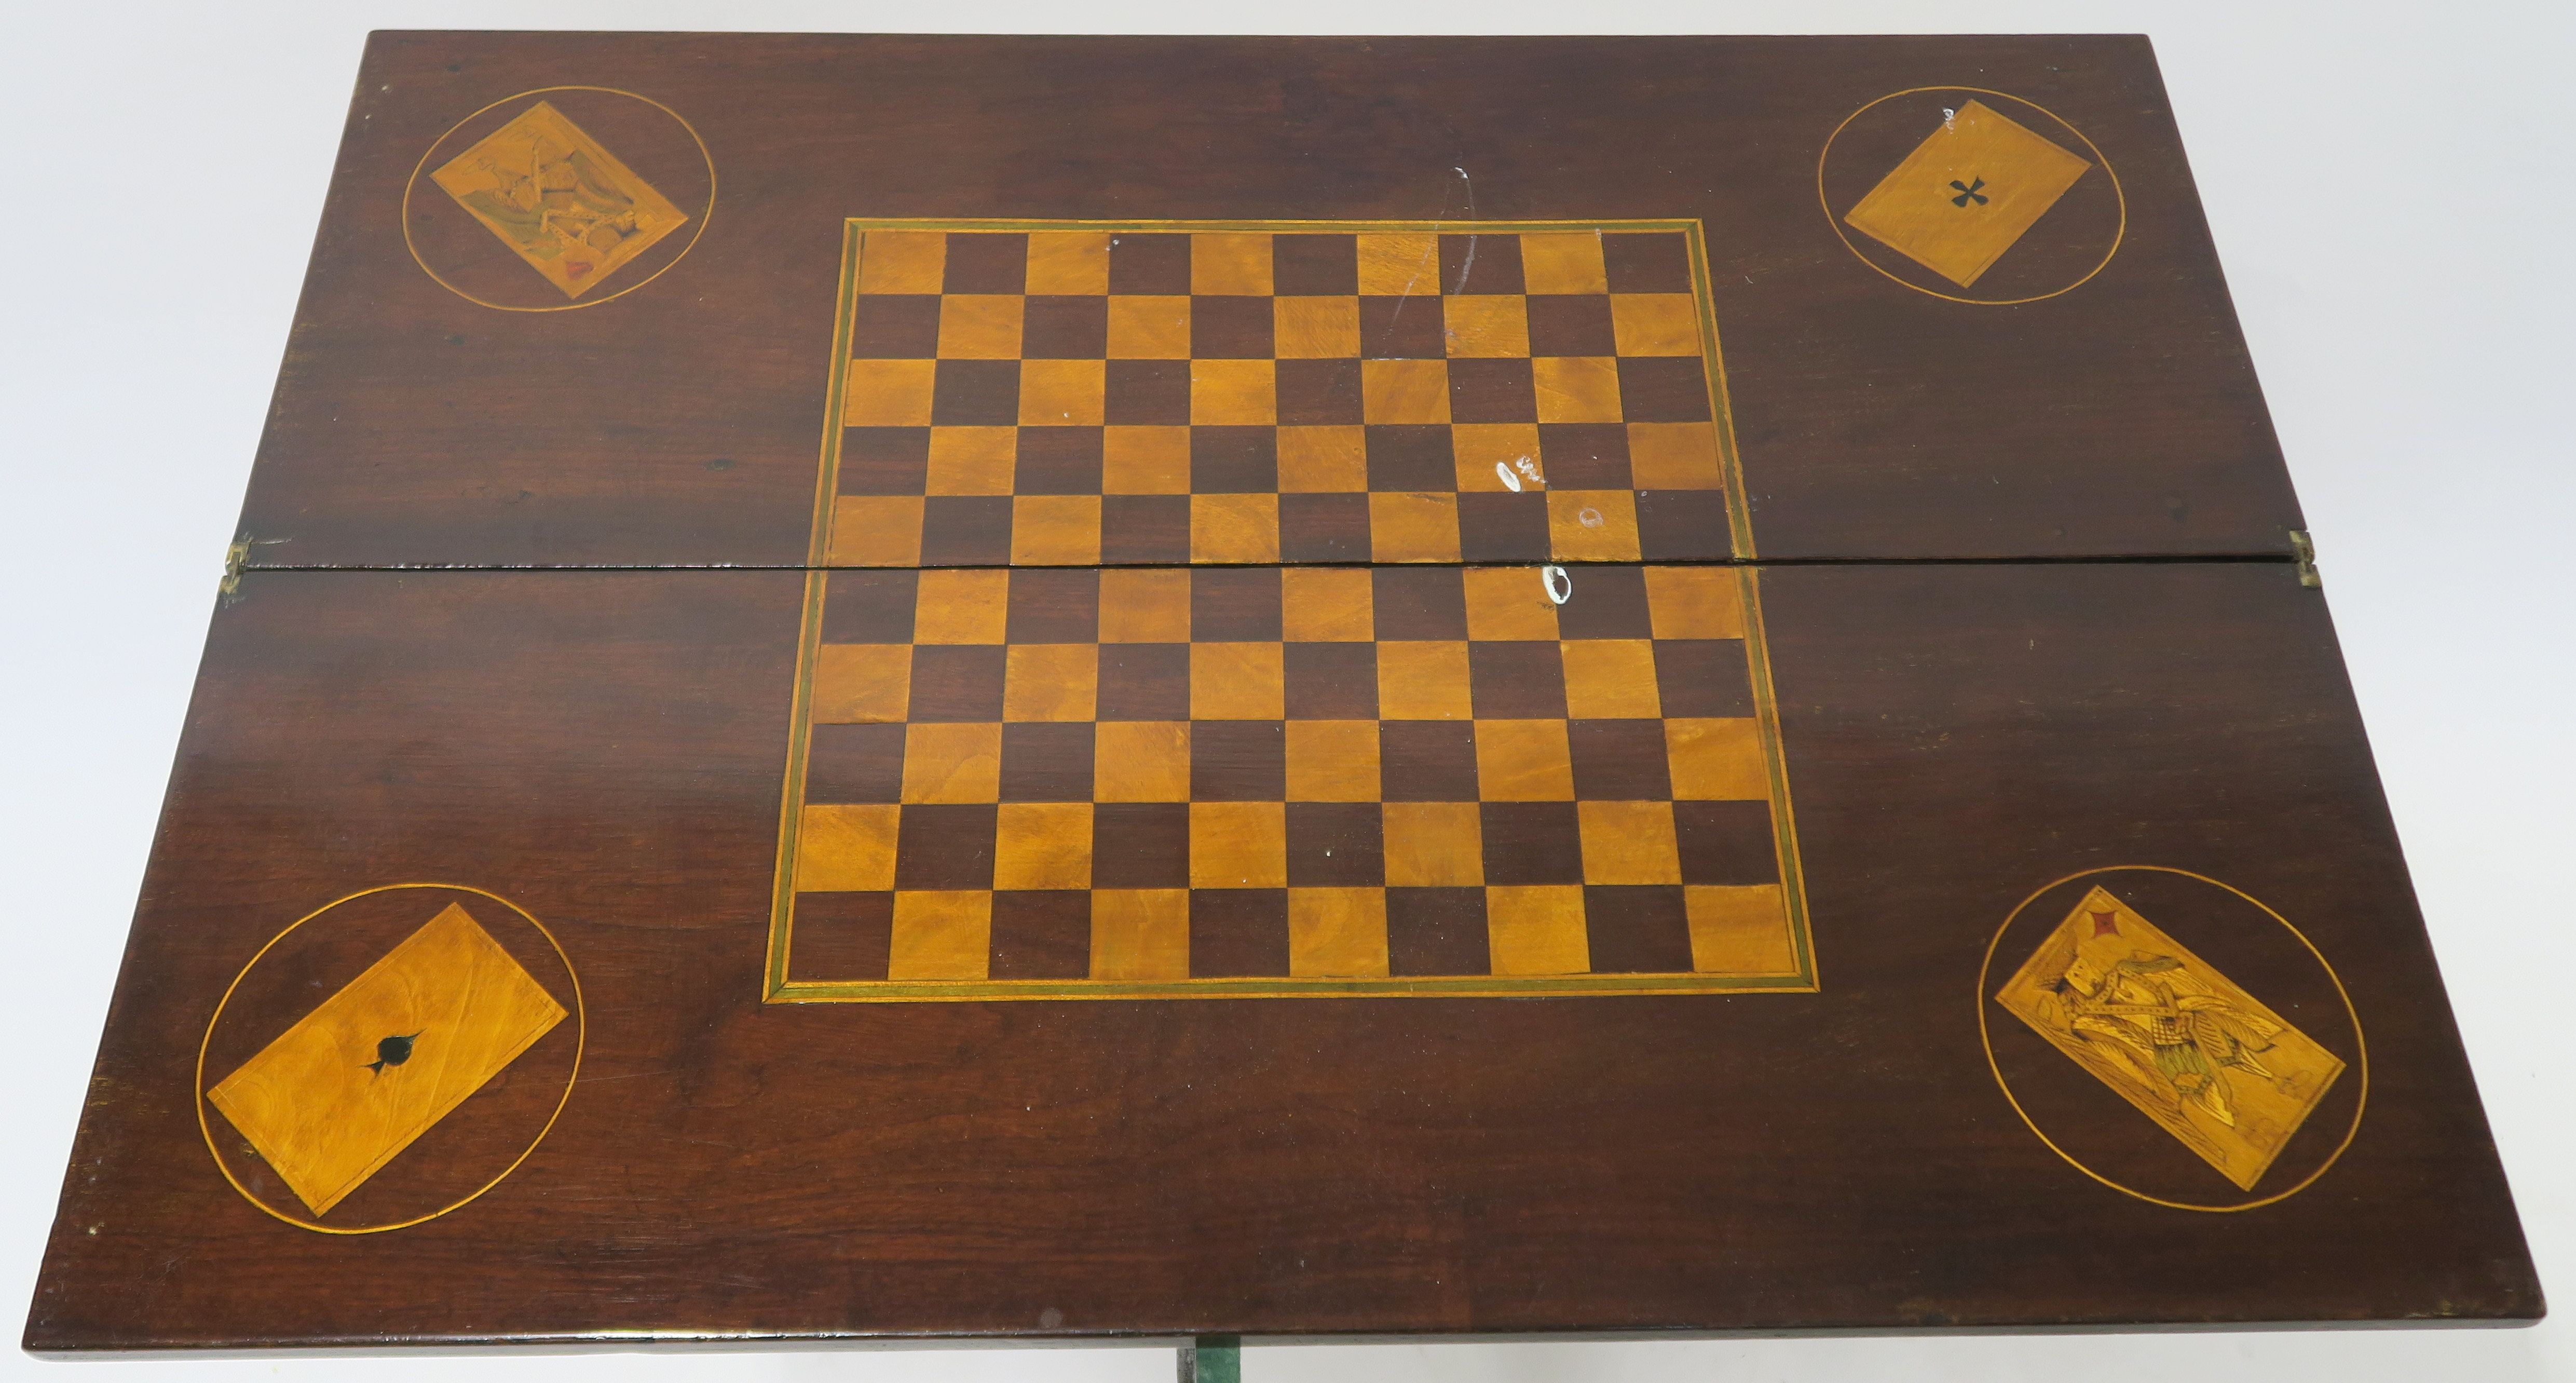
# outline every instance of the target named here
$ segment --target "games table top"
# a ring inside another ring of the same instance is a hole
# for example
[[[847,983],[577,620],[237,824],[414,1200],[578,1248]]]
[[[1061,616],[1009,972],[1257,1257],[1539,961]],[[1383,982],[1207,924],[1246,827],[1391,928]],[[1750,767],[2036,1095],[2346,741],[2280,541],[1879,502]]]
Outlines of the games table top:
[[[2290,488],[2142,38],[1172,39],[385,33],[370,43],[25,1339],[39,1352],[420,1344],[1679,1332],[2534,1320],[2542,1301],[2389,823]]]

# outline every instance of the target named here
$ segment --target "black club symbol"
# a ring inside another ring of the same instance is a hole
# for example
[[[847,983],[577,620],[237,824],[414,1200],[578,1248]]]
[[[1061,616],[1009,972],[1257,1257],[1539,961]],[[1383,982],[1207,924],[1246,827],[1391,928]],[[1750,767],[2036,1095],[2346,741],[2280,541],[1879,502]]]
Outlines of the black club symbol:
[[[1986,185],[1982,177],[1974,179],[1973,184],[1966,184],[1956,180],[1950,181],[1949,186],[1958,191],[1959,195],[1950,199],[1956,207],[1965,208],[1971,200],[1980,205],[1988,204],[1989,199],[1978,191]]]

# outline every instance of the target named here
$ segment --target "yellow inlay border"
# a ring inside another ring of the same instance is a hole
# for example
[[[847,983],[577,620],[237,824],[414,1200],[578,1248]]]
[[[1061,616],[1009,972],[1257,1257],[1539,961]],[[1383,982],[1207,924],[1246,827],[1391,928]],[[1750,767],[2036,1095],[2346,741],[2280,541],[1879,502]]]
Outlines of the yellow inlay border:
[[[1899,285],[1934,298],[1969,305],[2011,306],[2037,302],[2060,296],[2084,285],[2106,268],[2124,242],[2127,216],[2124,190],[2112,163],[2083,131],[2048,108],[2008,92],[1969,86],[1938,85],[1910,88],[1886,94],[1852,111],[1836,126],[1819,151],[1816,169],[1816,186],[1819,206],[1844,247],[1867,267]],[[1862,251],[1844,228],[1827,195],[1825,181],[1827,164],[1834,142],[1849,124],[1880,104],[1906,96],[1931,92],[1966,92],[2008,100],[2044,114],[2083,143],[2110,181],[2119,217],[2111,243],[2097,263],[2079,279],[2051,292],[2013,299],[1981,299],[1947,294],[1912,282],[1888,270]]]
[[[717,169],[711,153],[696,127],[669,106],[633,91],[604,86],[565,84],[521,91],[486,104],[451,125],[427,146],[405,183],[399,211],[406,250],[425,274],[443,288],[481,307],[508,312],[559,312],[599,306],[642,288],[673,268],[692,251],[711,221],[717,195]],[[413,195],[433,155],[455,132],[496,108],[521,99],[566,91],[590,91],[626,97],[655,107],[680,125],[696,146],[706,167],[708,185],[704,205],[696,216],[697,225],[687,241],[665,264],[629,286],[590,300],[548,305],[517,305],[494,302],[461,289],[431,268],[416,246],[409,217]]]
[[[208,1020],[194,1067],[196,1117],[202,1139],[220,1175],[252,1206],[279,1221],[319,1233],[344,1236],[374,1234],[411,1227],[447,1215],[479,1198],[517,1170],[544,1140],[561,1116],[575,1088],[586,1046],[587,1014],[577,972],[557,937],[531,914],[498,894],[468,885],[434,882],[385,884],[344,895],[304,915],[272,937],[246,963],[226,987]],[[255,1195],[234,1173],[218,1149],[206,1112],[209,1101],[204,1075],[212,1036],[237,988],[268,952],[303,925],[344,904],[377,894],[414,889],[439,889],[472,894],[503,906],[535,928],[559,957],[573,991],[573,1013],[576,1023],[573,1062],[556,1105],[529,1144],[497,1174],[468,1194],[439,1209],[396,1223],[358,1227],[330,1226],[283,1212]]]
[[[1990,1071],[2006,1100],[2023,1123],[2049,1150],[2091,1180],[2136,1199],[2167,1208],[2206,1213],[2237,1213],[2274,1204],[2302,1191],[2324,1176],[2353,1144],[2367,1110],[2370,1072],[2366,1040],[2358,1010],[2339,975],[2311,940],[2284,916],[2249,894],[2219,880],[2188,870],[2161,865],[2128,864],[2093,867],[2070,874],[2040,886],[2015,906],[1990,939],[1977,975],[1975,1000],[1980,1041]],[[2096,1172],[2050,1139],[2019,1101],[1995,1058],[1987,1012],[1989,971],[2001,941],[2025,909],[2045,894],[2064,885],[2093,876],[2121,872],[2155,872],[2179,876],[2213,886],[2252,904],[2278,923],[2307,950],[2325,972],[2346,1009],[2354,1033],[2357,1098],[2350,1125],[2335,1149],[2307,1176],[2278,1193],[2234,1204],[2208,1204],[2171,1200],[2140,1191]]]

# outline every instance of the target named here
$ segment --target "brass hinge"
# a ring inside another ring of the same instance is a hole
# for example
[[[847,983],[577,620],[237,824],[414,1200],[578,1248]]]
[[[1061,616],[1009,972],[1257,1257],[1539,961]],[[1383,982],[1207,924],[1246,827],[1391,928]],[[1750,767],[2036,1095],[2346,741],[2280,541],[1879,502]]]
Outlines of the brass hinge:
[[[2321,588],[2321,578],[2315,562],[2315,549],[2310,535],[2303,531],[2289,531],[2288,535],[2297,563],[2297,575],[2300,586],[2311,588]]]
[[[223,604],[229,605],[239,599],[240,581],[252,541],[248,535],[242,535],[228,546],[223,572],[219,585],[219,596]]]

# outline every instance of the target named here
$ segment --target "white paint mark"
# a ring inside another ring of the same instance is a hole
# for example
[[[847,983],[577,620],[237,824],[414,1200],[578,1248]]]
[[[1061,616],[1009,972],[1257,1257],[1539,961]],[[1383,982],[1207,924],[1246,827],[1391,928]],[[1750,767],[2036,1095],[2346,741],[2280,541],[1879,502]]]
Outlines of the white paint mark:
[[[1604,516],[1597,509],[1586,507],[1579,511],[1577,518],[1579,523],[1586,528],[1600,528],[1605,521]]]
[[[1514,464],[1516,469],[1533,483],[1544,484],[1544,478],[1540,473],[1532,457],[1525,455],[1518,458]]]
[[[1571,577],[1562,566],[1550,565],[1542,568],[1543,588],[1554,604],[1562,605],[1571,597]]]
[[[1471,234],[1459,276],[1451,291],[1453,295],[1462,294],[1474,263],[1480,237]]]
[[[1508,464],[1498,460],[1495,464],[1495,470],[1498,476],[1510,491],[1517,493],[1523,489],[1521,483]]]
[[[1954,130],[1956,111],[1950,108],[1943,108],[1945,130]]]

